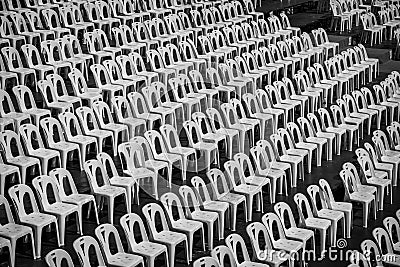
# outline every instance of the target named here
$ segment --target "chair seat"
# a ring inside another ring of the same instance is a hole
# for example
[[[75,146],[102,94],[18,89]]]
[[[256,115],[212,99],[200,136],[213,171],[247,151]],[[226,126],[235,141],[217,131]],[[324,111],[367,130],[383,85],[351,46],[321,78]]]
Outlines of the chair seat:
[[[225,136],[224,134],[216,133],[205,133],[207,134],[203,134],[202,138],[213,142],[217,143],[223,140],[225,140]]]
[[[134,245],[132,248],[132,252],[138,253],[147,257],[155,257],[160,254],[166,252],[166,247],[163,245],[157,243],[145,241],[143,241],[138,244]]]
[[[165,161],[153,160],[147,160],[145,163],[145,167],[148,168],[152,169],[157,170],[165,168],[168,168],[168,163],[164,162]]]
[[[59,152],[55,150],[42,148],[39,148],[29,153],[32,156],[41,158],[50,159],[55,157],[59,157]]]
[[[312,230],[301,228],[295,227],[291,227],[285,231],[286,236],[293,239],[300,239],[304,241],[305,241],[314,236],[314,232]]]
[[[320,144],[322,144],[322,145],[327,143],[327,140],[323,138],[315,137],[307,137],[306,140],[308,142]]]
[[[209,211],[207,211],[198,210],[191,213],[192,219],[204,222],[205,221],[215,221],[217,218],[218,220],[218,213]]]
[[[261,188],[257,186],[249,184],[239,184],[241,185],[234,186],[234,191],[239,193],[248,194],[256,194],[260,192],[261,192]]]
[[[185,234],[171,231],[164,231],[166,230],[159,232],[154,234],[154,240],[162,243],[173,244],[178,244],[183,241],[187,241],[187,238]]]
[[[203,227],[202,223],[198,221],[184,219],[180,219],[171,223],[172,227],[172,228],[181,230],[186,232],[194,232]]]
[[[274,242],[273,241],[273,245],[274,249],[287,251],[292,252],[298,251],[303,248],[303,243],[298,241],[291,240],[285,239],[280,239]]]
[[[125,193],[125,191],[123,188],[114,186],[106,185],[103,186],[95,189],[95,193],[98,194],[103,195],[112,196],[114,197]]]
[[[318,217],[326,219],[333,220],[337,221],[344,217],[344,214],[340,211],[333,210],[327,209],[322,209],[318,211],[317,210]]]
[[[373,194],[364,192],[354,192],[350,194],[350,200],[358,202],[364,202],[369,203],[375,200],[375,196]]]
[[[327,126],[326,131],[329,132],[341,135],[341,134],[345,134],[346,133],[346,129],[345,129],[338,127],[328,127]]]
[[[270,179],[263,176],[258,176],[252,175],[254,176],[249,176],[245,178],[245,182],[248,184],[259,186],[264,186],[268,184],[270,184]]]
[[[11,165],[4,164],[0,163],[0,175],[3,176],[15,173],[19,173],[19,168],[15,166]]]
[[[336,210],[343,211],[351,212],[353,208],[352,209],[352,204],[347,202],[332,202],[331,205],[332,209]]]
[[[305,222],[306,226],[306,227],[318,229],[327,230],[331,226],[331,222],[330,221],[326,219],[316,218],[307,218]]]
[[[138,176],[140,176],[144,177],[141,175],[143,171],[143,173],[146,175],[148,171],[154,175],[150,170],[144,168],[140,168],[140,169],[142,172],[139,172],[136,176],[136,174],[131,177],[122,177],[118,176],[116,177],[112,177],[110,180],[111,185],[116,186],[126,187],[127,186],[133,186],[136,182],[134,178],[141,178]]]
[[[0,236],[13,239],[17,239],[26,235],[30,233],[32,233],[32,229],[29,227],[23,225],[12,223],[7,223],[7,224],[0,226]]]
[[[281,161],[290,162],[297,163],[295,164],[301,163],[303,159],[301,159],[303,158],[299,156],[283,155],[279,157]]]
[[[117,266],[132,267],[136,266],[140,263],[143,262],[143,258],[140,256],[127,253],[117,253],[107,258],[107,261],[110,266]]]
[[[10,112],[1,116],[4,118],[8,118],[18,121],[22,121],[28,119],[30,119],[29,115],[22,113],[14,112]]]
[[[236,204],[241,203],[241,202],[246,200],[245,196],[238,194],[229,192],[229,193],[224,194],[223,196],[218,199],[218,200],[227,202],[232,204]]]
[[[37,226],[35,227],[42,227],[48,225],[49,223],[56,222],[57,220],[55,216],[47,214],[37,212],[33,212],[28,215],[24,216],[21,216],[20,219],[21,223]]]
[[[79,147],[77,144],[76,144],[69,142],[64,141],[60,141],[58,142],[53,144],[52,143],[50,147],[53,149],[64,151],[72,151],[80,148]]]
[[[367,178],[367,183],[370,184],[378,186],[387,186],[391,184],[391,181],[389,179],[375,178],[369,178],[368,180]]]
[[[44,208],[44,211],[48,213],[59,215],[69,214],[74,212],[77,211],[78,211],[78,206],[73,204],[66,203],[60,202],[56,202]]]
[[[18,156],[7,160],[8,163],[13,164],[20,166],[24,166],[31,165],[39,164],[40,166],[40,160],[32,157],[24,156]]]
[[[206,201],[204,202],[203,203],[203,207],[205,210],[209,210],[221,212],[225,212],[229,207],[229,204],[225,202],[219,201]]]
[[[176,154],[188,156],[189,155],[196,153],[196,152],[193,148],[181,147],[175,147],[171,149],[170,152]]]
[[[78,205],[82,205],[91,201],[93,201],[95,200],[93,195],[83,194],[71,194],[60,199],[64,202]]]
[[[197,150],[209,151],[218,150],[218,148],[216,144],[214,143],[199,142],[195,144],[194,143],[193,148],[195,148]]]

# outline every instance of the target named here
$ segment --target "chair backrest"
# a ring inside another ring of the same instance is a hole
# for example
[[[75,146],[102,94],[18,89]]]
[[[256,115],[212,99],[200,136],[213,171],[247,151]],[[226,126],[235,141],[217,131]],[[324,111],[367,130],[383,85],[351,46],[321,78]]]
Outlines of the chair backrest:
[[[166,153],[167,151],[164,141],[161,134],[158,132],[154,130],[149,130],[151,131],[146,131],[144,134],[144,136],[147,140],[152,150],[153,154],[153,155],[157,155],[161,153]],[[160,150],[157,149],[159,148]]]
[[[18,156],[25,156],[24,151],[20,142],[20,139],[18,135],[13,131],[9,130],[4,130],[6,131],[0,132],[0,144],[5,156],[6,160],[9,160],[14,158]]]
[[[123,245],[118,232],[114,225],[106,223],[107,224],[102,224],[98,226],[95,230],[95,234],[99,242],[106,259],[108,261],[113,254],[117,253],[124,253]],[[116,247],[116,252],[114,253],[112,252],[110,246],[114,243],[113,247]]]
[[[84,163],[84,169],[89,182],[89,184],[93,193],[95,193],[101,186],[110,184],[108,175],[107,174],[103,166],[100,161],[96,159],[97,160],[89,160]]]
[[[51,251],[46,255],[45,260],[48,266],[51,267],[63,267],[61,266],[73,267],[74,265],[72,261],[72,259],[68,252],[62,249],[55,249]],[[66,266],[65,264],[66,262]]]
[[[24,143],[26,150],[27,148],[28,154],[33,154],[35,150],[39,149],[44,148],[44,146],[42,138],[40,134],[39,129],[38,127],[32,124],[24,124],[19,127],[19,132],[20,136]]]
[[[134,173],[136,168],[140,168],[145,166],[145,159],[144,154],[143,147],[137,143],[133,142],[124,142],[126,143],[121,143],[118,147],[118,151],[121,164],[124,171],[125,172]],[[117,171],[114,164],[114,169],[113,173]]]
[[[211,252],[212,257],[217,260],[220,265],[221,266],[225,266],[225,262],[227,262],[227,261],[231,264],[228,266],[236,266],[235,258],[232,253],[232,252],[228,247],[224,245],[220,245],[220,246],[215,247]]]
[[[194,189],[200,204],[202,204],[205,202],[211,201],[213,199],[212,198],[209,191],[209,187],[213,187],[212,186],[211,184],[206,185],[205,181],[200,177],[199,176],[195,176],[191,179],[191,183]]]
[[[193,267],[220,267],[220,265],[217,261],[217,260],[212,257],[203,257],[198,259],[193,263]]]
[[[193,189],[188,186],[184,185],[179,187],[179,193],[183,202],[185,210],[186,215],[190,218],[192,218],[191,213],[196,211],[200,211],[200,203]]]
[[[96,157],[100,162],[103,166],[107,174],[111,177],[117,177],[119,176],[116,165],[115,164],[113,159],[110,155],[105,152],[100,152],[102,153],[98,153]]]
[[[0,116],[4,117],[7,114],[15,112],[14,104],[13,103],[9,94],[4,90],[0,90]]]
[[[201,143],[202,141],[201,135],[200,128],[194,121],[186,121],[183,123],[183,127],[185,130],[186,135],[190,146],[193,147],[197,144]]]
[[[172,223],[180,219],[185,219],[185,215],[184,213],[183,206],[179,198],[176,194],[171,192],[167,192],[160,197],[160,201],[161,201],[167,213],[169,219],[171,223]],[[174,216],[174,211],[176,208],[177,216]]]
[[[49,176],[53,178],[57,182],[59,195],[61,200],[64,200],[68,195],[73,194],[78,194],[78,190],[77,189],[73,178],[71,174],[67,169],[61,168],[58,168],[54,169],[49,172]]]
[[[377,245],[374,241],[370,240],[364,240],[361,244],[360,246],[362,255],[367,255],[367,260],[371,262],[373,260],[377,261],[376,262],[376,266],[383,266],[382,259],[382,255]]]
[[[26,210],[25,207],[26,200],[29,200],[29,202],[31,209],[33,213],[38,213],[39,211],[35,197],[33,192],[31,188],[28,186],[24,184],[18,184],[11,187],[8,192],[10,197],[12,200],[14,204],[17,214],[19,218],[23,217],[29,214]]]
[[[236,161],[231,160],[224,163],[224,168],[227,175],[229,179],[231,184],[234,188],[239,185],[244,184],[245,184],[244,176],[243,171],[240,166]]]
[[[305,195],[301,193],[297,193],[294,197],[294,201],[297,207],[298,212],[301,225],[305,225],[305,220],[308,218],[314,218],[313,213],[308,200]]]
[[[262,217],[262,221],[266,228],[268,232],[270,240],[273,246],[278,240],[282,239],[286,239],[284,228],[280,219],[277,214],[271,212],[264,214]],[[275,238],[274,232],[278,233],[278,234]]]
[[[328,208],[331,209],[332,209],[332,203],[335,203],[335,199],[333,193],[329,184],[328,181],[322,178],[320,179],[319,180],[319,185],[321,189],[320,195],[322,193]]]
[[[289,205],[285,202],[279,202],[274,205],[274,210],[275,212],[278,216],[281,221],[283,228],[286,230],[293,227],[297,227],[294,216],[292,210]]]
[[[56,143],[61,141],[65,141],[64,135],[64,131],[60,123],[56,118],[51,117],[41,118],[40,123],[41,129],[42,129],[45,135],[45,140],[50,147]]]
[[[91,264],[92,258],[91,260],[90,256],[93,252],[93,249],[96,256],[97,265],[94,265],[100,267],[105,267],[106,265],[101,251],[98,242],[94,237],[90,236],[81,236],[83,237],[78,237],[73,243],[74,250],[76,251],[82,267],[89,267],[94,266]]]
[[[215,169],[210,169],[206,174],[208,179],[210,180],[210,184],[217,199],[229,192],[230,190],[227,180],[223,172],[219,169],[213,168]]]
[[[120,218],[120,223],[125,234],[125,236],[128,242],[129,250],[130,251],[132,251],[134,246],[141,243],[142,242],[146,242],[148,241],[148,237],[143,221],[138,214],[132,213],[128,213],[130,214],[126,214]],[[138,229],[139,231],[136,230]]]
[[[163,209],[159,204],[155,203],[150,203],[143,206],[142,211],[144,216],[145,216],[150,233],[151,237],[154,238],[155,234],[156,234],[161,231],[169,231],[169,229],[166,217]],[[158,226],[157,228],[157,226],[160,221],[162,228],[161,230]]]
[[[309,185],[307,188],[307,192],[311,200],[311,205],[313,213],[313,214],[316,218],[318,215],[318,211],[321,209],[327,209],[328,207],[327,202],[323,193],[320,187],[316,185]]]
[[[35,177],[32,181],[32,184],[36,191],[42,207],[44,211],[48,210],[53,203],[60,203],[61,201],[59,193],[59,190],[57,181],[52,177],[44,175],[43,175]],[[50,196],[53,195],[54,197],[54,202],[50,202],[49,196]]]
[[[225,240],[226,246],[231,250],[234,257],[237,265],[239,265],[240,264],[238,255],[242,255],[243,259],[243,261],[250,261],[250,258],[248,252],[247,247],[241,235],[235,234],[230,234]]]
[[[266,229],[265,225],[259,222],[252,222],[254,223],[250,223],[246,228],[246,231],[251,241],[254,257],[255,258],[259,260],[265,260],[266,254],[265,256],[265,251],[269,249],[272,249],[272,246],[267,229]],[[233,251],[233,255],[234,255],[237,263],[238,263],[236,254],[237,250]],[[227,246],[230,248],[232,247]],[[232,240],[231,243],[233,243]]]
[[[378,227],[372,231],[372,234],[374,237],[382,254],[393,254],[394,252],[393,244],[391,239],[388,233],[384,228]]]
[[[399,242],[400,240],[400,224],[398,220],[397,220],[393,217],[387,217],[383,220],[383,224],[387,231],[390,237],[392,244],[395,244]]]
[[[159,127],[161,128],[159,129],[166,145],[169,151],[171,151],[171,149],[182,146],[180,142],[178,134],[176,128],[169,124],[165,124]]]
[[[106,103],[102,101],[97,101],[93,103],[92,108],[99,124],[100,128],[103,128],[109,124],[115,123],[114,122],[113,116],[112,114],[110,108],[107,103]]]

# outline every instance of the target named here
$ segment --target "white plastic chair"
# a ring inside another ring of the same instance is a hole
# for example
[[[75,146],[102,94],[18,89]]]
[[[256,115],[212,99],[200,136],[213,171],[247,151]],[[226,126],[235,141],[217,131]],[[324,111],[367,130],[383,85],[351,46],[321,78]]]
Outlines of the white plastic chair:
[[[72,112],[74,108],[72,103],[58,101],[57,91],[57,88],[54,88],[54,85],[48,80],[41,80],[37,82],[37,86],[42,95],[44,101],[44,105],[47,109],[51,109],[50,110],[46,110],[50,117],[51,112],[52,113],[58,113],[56,114],[62,113],[67,111]]]
[[[21,180],[22,184],[25,184],[28,174],[28,170],[33,174],[37,173],[41,176],[42,169],[40,160],[34,157],[26,156],[24,152],[18,135],[14,132],[9,130],[4,130],[6,131],[0,133],[0,144],[4,153],[6,163],[17,166],[19,169],[21,176]],[[17,153],[12,153],[16,147]]]
[[[234,193],[230,191],[227,180],[224,174],[221,170],[217,169],[212,169],[206,173],[209,180],[210,180],[210,184],[213,190],[216,200],[223,202],[229,203],[231,213],[230,217],[232,228],[231,228],[234,232],[236,228],[236,221],[238,213],[238,206],[243,203],[244,214],[246,223],[248,221],[247,214],[248,213],[247,209],[247,202],[246,197],[240,194]]]
[[[392,256],[394,260],[394,265],[400,266],[399,265],[400,255],[397,254],[394,249],[393,244],[393,243],[389,234],[384,228],[378,227],[374,229],[373,228],[372,235],[373,235],[375,239],[382,256],[382,261],[384,262],[388,262],[391,260],[388,257]]]
[[[147,233],[143,222],[139,215],[133,213],[129,213],[121,217],[120,222],[125,234],[125,236],[128,242],[128,249],[129,253],[137,253],[144,257],[148,267],[155,267],[155,260],[163,254],[166,266],[169,267],[169,263],[167,247],[164,245],[149,241]],[[134,237],[139,234],[140,238]],[[139,227],[138,231],[134,226]]]
[[[71,256],[68,253],[68,252],[62,249],[55,249],[51,251],[46,255],[45,260],[48,266],[51,267],[59,267],[63,266],[72,267],[74,266]]]
[[[58,188],[59,197],[61,201],[66,203],[73,204],[78,206],[78,215],[81,220],[79,220],[79,224],[83,222],[83,214],[82,216],[83,209],[83,205],[88,204],[88,212],[87,216],[89,219],[90,211],[93,206],[94,213],[96,220],[97,224],[99,224],[98,214],[96,202],[94,196],[89,194],[83,194],[78,192],[76,185],[70,172],[63,168],[57,168],[49,171],[49,176],[53,178],[57,182]],[[81,229],[81,233],[83,233],[83,229],[82,224],[79,229]]]
[[[230,181],[231,186],[233,187],[233,191],[246,196],[247,202],[247,207],[248,217],[251,222],[253,206],[253,201],[256,201],[258,210],[263,211],[263,196],[262,187],[246,183],[242,174],[242,171],[239,164],[237,162],[230,160],[232,161],[228,161],[224,164],[224,168]]]
[[[197,174],[198,169],[197,156],[195,148],[184,147],[182,146],[177,132],[175,128],[172,125],[166,124],[160,127],[159,129],[163,138],[169,153],[176,154],[180,155],[182,157],[183,179],[185,182],[186,178],[186,174],[188,170],[189,164],[189,157],[193,156],[193,160],[195,165],[195,170]]]
[[[7,246],[6,240],[9,240],[9,245],[8,245],[10,256],[10,262],[11,267],[15,267],[15,256],[16,250],[17,240],[23,237],[25,238],[29,237],[31,242],[33,256],[33,260],[37,258],[36,255],[35,240],[33,234],[33,232],[31,228],[20,224],[16,224],[12,215],[9,203],[2,193],[0,196],[0,206],[4,206],[5,213],[6,223],[0,225],[0,233],[1,239],[0,243],[2,247]]]
[[[101,251],[98,242],[94,237],[90,236],[84,236],[76,239],[73,243],[73,247],[78,256],[80,263],[82,267],[92,267],[91,262],[90,251],[93,250],[96,256],[96,260],[98,265],[98,267],[106,267],[106,264]]]
[[[115,186],[120,187],[125,189],[126,193],[127,205],[127,209],[130,214],[132,204],[135,194],[135,186],[138,187],[136,181],[130,176],[120,176],[114,163],[114,161],[111,156],[104,152],[100,152],[96,157],[98,161],[102,164],[106,173],[108,177],[107,177],[111,185],[111,186]],[[138,193],[137,194],[137,200],[139,200]]]
[[[325,253],[326,244],[326,240],[329,232],[330,234],[331,228],[331,221],[326,219],[319,218],[315,218],[314,216],[308,200],[307,200],[306,196],[301,193],[297,193],[294,197],[295,204],[296,204],[299,215],[299,226],[314,230],[318,230],[320,234],[320,242],[321,254]],[[331,245],[333,245],[332,240],[331,241]]]
[[[217,200],[215,196],[211,198],[208,187],[209,188],[210,186],[212,191],[212,185],[206,185],[203,179],[197,176],[195,176],[191,179],[191,183],[193,187],[200,205],[204,210],[208,211],[217,212],[219,217],[219,237],[222,237],[224,234],[226,216],[229,220],[229,203]]]
[[[0,93],[0,114],[1,118],[6,119],[11,119],[13,122],[15,129],[17,129],[24,123],[31,123],[31,119],[30,115],[15,111],[15,108],[10,96],[5,90],[1,90]]]
[[[334,197],[330,186],[327,180],[323,179],[319,179],[319,185],[322,191],[320,192],[322,199],[322,203],[326,203],[326,208],[333,210],[339,211],[344,213],[344,220],[346,225],[345,236],[346,238],[350,238],[353,225],[353,208],[351,203],[345,202],[337,202]]]
[[[206,110],[206,112],[212,129],[214,133],[226,135],[225,136],[229,142],[227,144],[229,157],[232,160],[235,138],[237,143],[239,151],[244,151],[245,142],[244,137],[244,135],[240,135],[240,130],[226,128],[223,120],[220,113],[216,109],[212,108],[210,108]]]
[[[90,148],[93,147],[96,153],[98,152],[98,146],[96,138],[91,136],[83,135],[78,119],[74,114],[69,112],[66,112],[58,115],[58,117],[61,123],[66,138],[68,142],[70,142],[78,144],[80,149],[82,160],[82,166],[86,159],[87,154],[90,152]]]
[[[131,138],[137,135],[143,134],[147,129],[146,122],[145,120],[133,117],[133,113],[131,107],[128,101],[125,97],[121,96],[118,96],[111,99],[112,109],[116,116],[118,124],[119,123],[125,124],[129,129],[129,137]]]
[[[59,235],[59,231],[57,222],[57,218],[55,216],[39,212],[39,210],[32,189],[26,185],[21,184],[13,186],[9,190],[9,194],[15,206],[17,213],[18,218],[20,223],[28,226],[33,229],[35,244],[36,254],[36,258],[40,258],[41,254],[42,236],[42,232],[44,227],[49,226],[54,223],[56,231],[57,245],[60,246]],[[28,214],[25,206],[24,199],[25,201],[27,196],[32,208],[32,212]]]
[[[374,241],[370,240],[365,240],[360,244],[361,250],[363,255],[376,255],[376,262],[377,266],[385,266],[382,264],[389,264],[395,266],[399,266],[398,262],[400,261],[398,255],[387,253],[389,254],[383,254],[380,249]]]
[[[253,250],[253,260],[261,261],[261,267],[266,265],[276,267],[280,266],[284,263],[288,261],[290,257],[285,253],[279,252],[273,249],[269,235],[265,225],[259,222],[253,222],[246,227],[246,231],[251,241],[252,246]],[[232,234],[226,238],[227,245],[232,252],[234,256],[236,263],[238,263],[238,249],[240,248],[244,256],[245,261],[249,262],[250,260],[248,255],[247,248],[242,237],[237,234]],[[256,266],[260,266],[258,262]]]
[[[38,127],[31,124],[25,124],[20,126],[19,131],[20,136],[22,139],[29,156],[35,157],[40,159],[41,163],[42,170],[42,174],[46,175],[51,167],[55,166],[60,167],[61,163],[60,153],[56,150],[50,149],[45,148]]]
[[[100,200],[106,199],[108,208],[108,219],[110,223],[113,223],[115,198],[123,195],[126,209],[128,210],[128,202],[125,188],[110,185],[110,181],[108,179],[106,171],[100,161],[96,160],[90,160],[85,162],[84,167],[85,172],[88,179],[91,191],[95,196],[97,200],[102,201]],[[99,183],[96,174],[100,172],[101,179],[100,181],[104,183],[101,186]]]
[[[40,200],[41,207],[45,213],[50,214],[57,217],[58,226],[59,230],[59,235],[60,245],[63,246],[65,242],[66,223],[67,217],[73,214],[77,215],[76,216],[76,222],[78,233],[81,234],[82,232],[82,228],[80,228],[82,224],[82,219],[83,218],[79,217],[78,206],[73,204],[63,203],[60,198],[58,185],[56,181],[53,177],[43,175],[37,177],[32,180],[32,184],[36,191]],[[50,203],[49,198],[49,191],[51,191],[54,196],[55,200],[53,203]]]
[[[280,135],[274,134],[269,137],[270,138],[274,145],[275,153],[277,157],[280,162],[289,163],[292,167],[293,172],[292,173],[291,180],[291,184],[290,182],[291,187],[297,187],[297,179],[299,178],[304,181],[304,161],[305,155],[298,155],[288,154],[284,141]]]
[[[400,226],[398,220],[397,220],[393,217],[387,217],[383,220],[383,224],[390,237],[390,239],[393,245],[393,250],[397,255],[400,251],[400,242],[399,238],[400,230]]]
[[[95,230],[95,234],[98,240],[99,240],[100,246],[105,257],[107,263],[111,266],[116,266],[122,267],[126,266],[131,267],[140,266],[144,267],[144,262],[142,257],[140,256],[127,253],[124,250],[120,236],[116,228],[111,224],[100,224]],[[112,240],[114,241],[117,249],[115,253],[110,248]]]
[[[274,213],[270,212],[263,215],[261,219],[267,230],[271,244],[274,249],[278,251],[283,251],[287,252],[290,256],[295,255],[302,252],[304,244],[299,241],[291,240],[286,237],[282,223],[278,216]],[[294,259],[289,258],[289,266],[293,266]],[[279,236],[275,237],[274,235],[274,230],[277,230]],[[305,263],[305,259],[301,259],[301,264]]]
[[[335,247],[336,245],[337,236],[339,221],[343,222],[342,223],[342,232],[345,237],[345,217],[344,212],[336,210],[329,209],[324,196],[323,192],[319,186],[315,185],[311,185],[307,187],[307,192],[311,200],[311,206],[313,214],[316,218],[320,218],[325,219],[331,221],[330,235],[331,246]],[[321,208],[318,207],[318,203],[322,204]]]
[[[162,195],[160,199],[163,205],[166,210],[172,229],[180,232],[184,232],[186,234],[189,244],[188,248],[189,254],[189,261],[193,260],[192,259],[194,243],[194,234],[199,231],[200,233],[201,241],[203,250],[205,250],[204,233],[204,229],[203,224],[199,221],[194,220],[185,218],[183,207],[180,200],[177,195],[171,192],[169,192]],[[176,218],[173,214],[173,208],[177,208],[178,215]]]
[[[188,139],[190,147],[194,148],[197,151],[204,154],[204,159],[205,167],[207,171],[211,168],[211,164],[216,162],[219,167],[220,162],[218,144],[214,143],[206,142],[202,138],[199,127],[195,122],[191,121],[187,121],[183,123],[183,127],[185,130],[186,135]]]
[[[189,264],[189,254],[188,239],[186,235],[182,233],[175,231],[171,231],[168,225],[166,217],[164,211],[160,205],[156,203],[150,203],[143,206],[142,211],[145,217],[150,233],[151,239],[168,247],[169,266],[174,267],[176,256],[176,246],[183,242],[186,258],[186,263]],[[161,228],[156,227],[157,223],[161,223]]]
[[[214,230],[214,226],[216,226],[216,230],[220,228],[220,224],[219,217],[218,213],[211,211],[200,210],[200,204],[195,193],[190,187],[184,185],[179,187],[179,193],[182,199],[184,206],[185,214],[189,219],[199,221],[207,225],[208,241],[208,246],[210,250],[213,249]],[[222,240],[219,230],[218,232],[218,238]]]
[[[153,154],[154,158],[157,160],[163,161],[168,163],[168,171],[171,175],[169,177],[169,187],[171,187],[173,166],[176,164],[181,168],[181,176],[182,180],[186,178],[186,173],[183,172],[183,166],[182,157],[179,155],[167,152],[167,149],[164,142],[162,135],[158,132],[154,130],[150,130],[152,131],[147,131],[144,135],[149,144]]]
[[[366,192],[360,192],[357,187],[357,185],[354,180],[354,177],[349,171],[343,170],[340,172],[340,176],[343,182],[345,189],[345,196],[344,200],[357,203],[361,203],[363,206],[363,227],[365,228],[367,227],[370,209],[372,209],[373,214],[375,219],[376,213],[376,202],[375,197],[373,194]]]
[[[282,224],[285,235],[289,238],[295,240],[301,241],[303,244],[303,252],[307,247],[307,242],[311,241],[312,250],[315,254],[315,235],[313,230],[297,227],[294,216],[292,210],[289,205],[285,202],[280,202],[274,205],[274,210]]]
[[[166,178],[167,176],[168,181],[172,181],[172,170],[171,168],[171,173],[169,168],[171,167],[169,163],[161,160],[157,160],[155,159],[151,148],[148,142],[144,137],[141,136],[137,136],[132,138],[129,142],[131,142],[139,145],[143,149],[144,155],[145,167],[149,169],[154,171],[157,175],[161,170],[165,176]]]
[[[390,203],[392,203],[392,197],[393,199],[392,190],[392,181],[388,179],[388,176],[386,172],[380,172],[376,170],[371,159],[365,156],[357,157],[357,160],[361,167],[363,177],[368,185],[374,185],[377,189],[377,195],[379,206],[379,210],[383,210],[384,206],[385,189],[387,189],[387,193],[390,194]]]
[[[311,128],[317,138],[327,139],[327,149],[328,156],[327,160],[332,160],[332,155],[335,150],[336,150],[336,154],[340,155],[341,142],[341,138],[339,139],[336,138],[336,134],[331,132],[323,132],[320,124],[315,114],[311,113],[310,112],[307,116],[308,121]],[[305,119],[304,117],[297,120],[301,123],[300,121]]]

